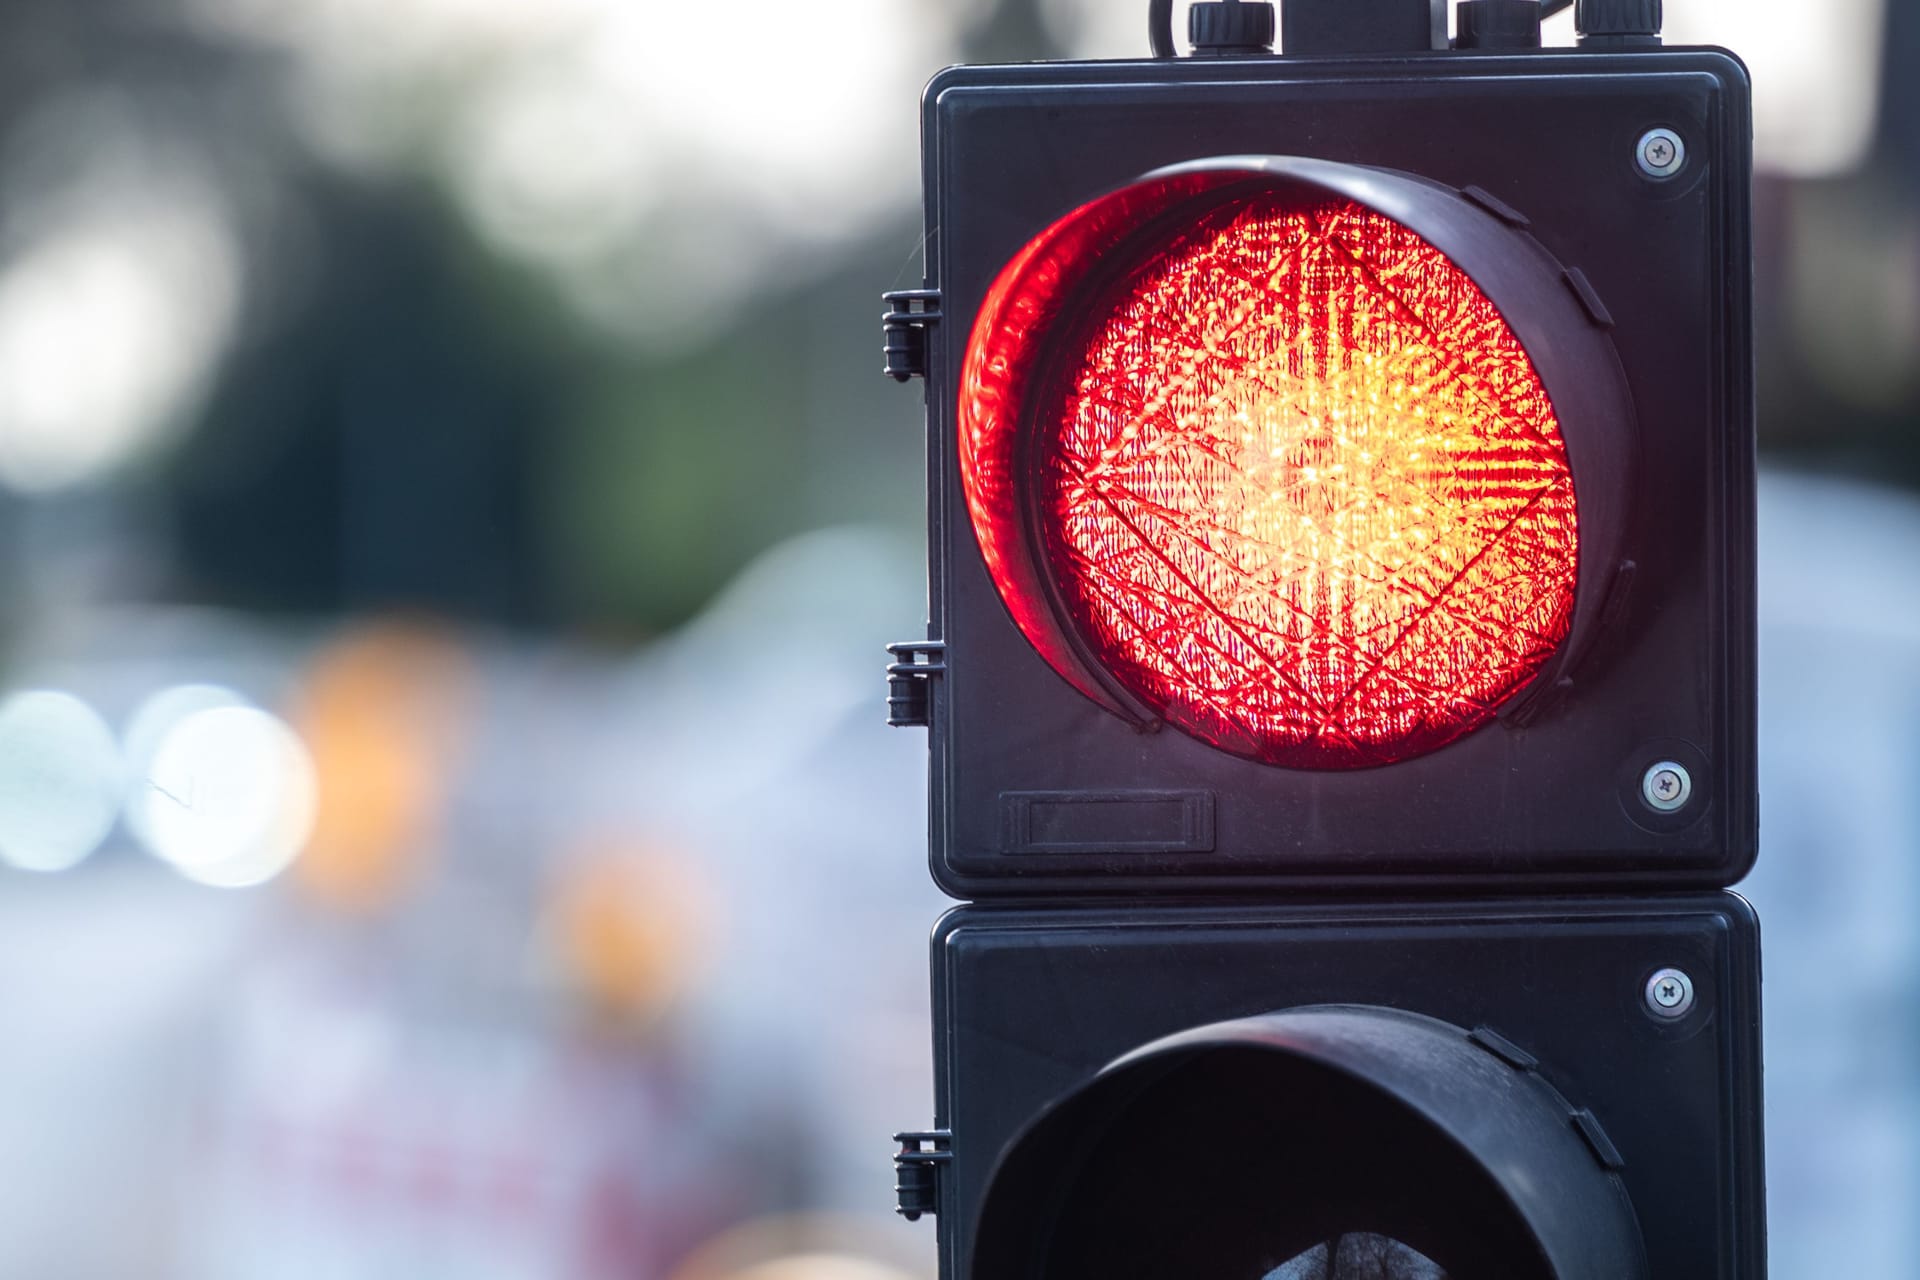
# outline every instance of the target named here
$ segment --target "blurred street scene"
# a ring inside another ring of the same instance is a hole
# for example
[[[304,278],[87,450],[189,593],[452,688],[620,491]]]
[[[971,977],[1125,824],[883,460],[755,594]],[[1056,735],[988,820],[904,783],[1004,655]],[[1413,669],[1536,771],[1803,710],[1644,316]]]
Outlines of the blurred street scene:
[[[893,1219],[889,1133],[931,1120],[925,936],[946,903],[925,873],[925,736],[885,729],[884,643],[925,634],[921,404],[879,375],[879,292],[919,284],[918,89],[949,61],[1143,54],[1145,0],[734,0],[720,45],[712,7],[641,0],[9,0],[0,47],[0,764],[0,1277],[40,1280],[916,1280],[933,1275],[932,1226]],[[1668,0],[1669,40],[1726,45],[1747,58],[1758,86],[1764,854],[1749,888],[1766,926],[1770,1207],[1775,1275],[1870,1280],[1920,1272],[1920,428],[1920,7],[1897,0]]]

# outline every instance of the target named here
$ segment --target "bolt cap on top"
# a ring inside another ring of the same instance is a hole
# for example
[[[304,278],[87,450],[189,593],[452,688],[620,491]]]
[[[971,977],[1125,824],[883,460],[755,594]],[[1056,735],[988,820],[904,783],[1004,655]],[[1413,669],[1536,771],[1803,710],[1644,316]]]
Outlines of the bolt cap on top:
[[[1190,6],[1188,22],[1189,39],[1196,55],[1270,51],[1276,38],[1277,24],[1275,5],[1264,0],[1207,0]]]

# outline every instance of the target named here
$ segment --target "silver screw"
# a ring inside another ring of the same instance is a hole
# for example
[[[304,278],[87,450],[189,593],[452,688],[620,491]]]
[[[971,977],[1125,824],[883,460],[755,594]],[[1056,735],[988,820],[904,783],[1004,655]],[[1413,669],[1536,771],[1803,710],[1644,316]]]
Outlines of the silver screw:
[[[1691,797],[1693,784],[1689,771],[1682,765],[1673,761],[1661,761],[1651,766],[1643,776],[1642,789],[1643,800],[1652,809],[1661,813],[1674,813],[1685,807]]]
[[[1667,968],[1656,972],[1648,979],[1645,989],[1645,997],[1648,1009],[1655,1016],[1665,1020],[1676,1020],[1685,1016],[1694,1008],[1695,992],[1690,976],[1680,970]]]
[[[1651,178],[1662,180],[1676,176],[1686,163],[1686,146],[1680,135],[1669,129],[1659,128],[1648,132],[1640,140],[1636,149],[1637,163],[1644,174]]]

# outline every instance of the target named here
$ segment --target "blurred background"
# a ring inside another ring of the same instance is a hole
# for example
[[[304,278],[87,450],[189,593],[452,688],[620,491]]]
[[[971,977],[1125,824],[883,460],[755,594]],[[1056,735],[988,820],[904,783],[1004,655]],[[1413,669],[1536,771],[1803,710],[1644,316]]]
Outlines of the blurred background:
[[[28,1280],[917,1280],[932,1274],[932,1228],[893,1221],[888,1134],[931,1119],[924,936],[944,903],[924,872],[924,735],[885,730],[881,645],[923,633],[920,398],[878,376],[878,292],[919,284],[917,90],[949,61],[1143,54],[1145,0],[731,0],[723,43],[706,6],[638,0],[7,0],[0,64],[0,908],[0,1275]],[[1764,856],[1749,889],[1767,925],[1769,1140],[1775,1275],[1920,1276],[1920,498],[1920,7],[1898,0],[1669,0],[1669,38],[1743,53],[1759,86]]]

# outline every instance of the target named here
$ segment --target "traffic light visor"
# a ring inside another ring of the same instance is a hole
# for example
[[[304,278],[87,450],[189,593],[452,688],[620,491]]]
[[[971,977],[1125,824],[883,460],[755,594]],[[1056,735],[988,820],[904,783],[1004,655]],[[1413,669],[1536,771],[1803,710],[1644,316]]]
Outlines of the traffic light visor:
[[[1553,399],[1521,336],[1475,277],[1397,211],[1442,208],[1438,227],[1495,221],[1453,193],[1407,176],[1313,161],[1228,160],[1164,171],[1074,210],[1031,241],[996,277],[977,316],[961,374],[959,462],[970,514],[989,570],[1014,619],[1043,656],[1079,689],[1125,715],[1165,721],[1226,751],[1293,768],[1340,769],[1392,763],[1437,749],[1481,727],[1554,661],[1575,628],[1582,530],[1572,462]]]
[[[1561,1096],[1536,1075],[1490,1053],[1460,1028],[1404,1011],[1362,1005],[1291,1010],[1193,1029],[1135,1050],[1056,1102],[1003,1149],[983,1192],[972,1244],[973,1280],[1103,1280],[1108,1276],[1260,1277],[1304,1271],[1316,1246],[1356,1235],[1391,1244],[1380,1269],[1351,1272],[1478,1280],[1644,1280],[1648,1265],[1639,1225],[1614,1160],[1597,1158],[1592,1143]]]

